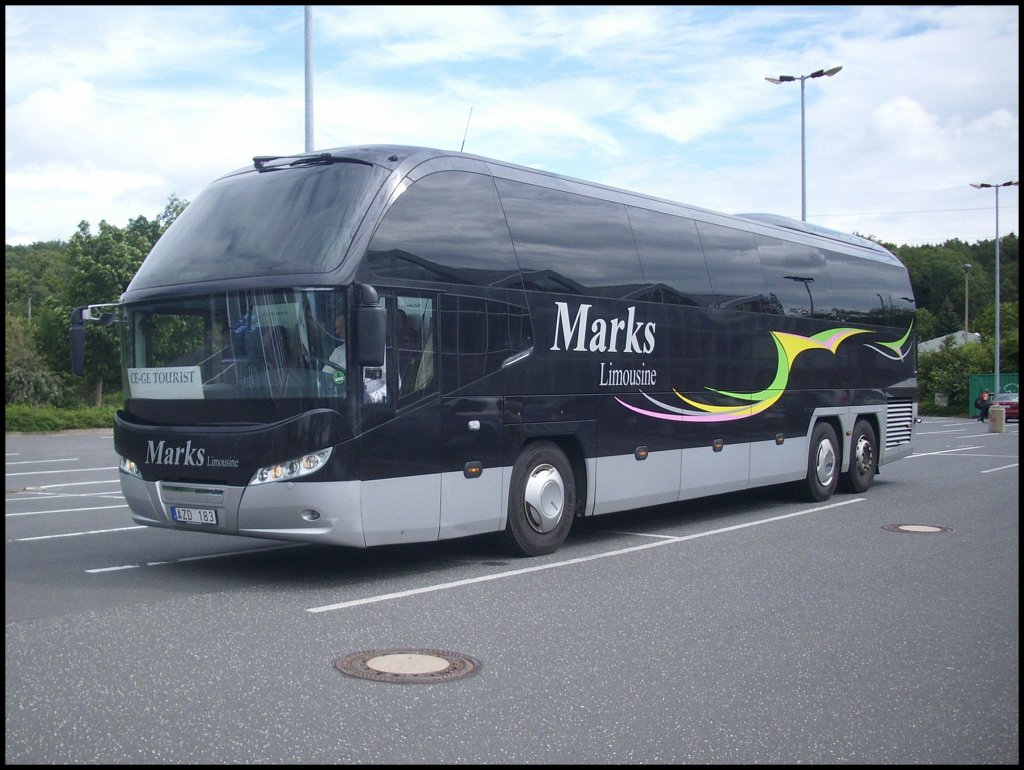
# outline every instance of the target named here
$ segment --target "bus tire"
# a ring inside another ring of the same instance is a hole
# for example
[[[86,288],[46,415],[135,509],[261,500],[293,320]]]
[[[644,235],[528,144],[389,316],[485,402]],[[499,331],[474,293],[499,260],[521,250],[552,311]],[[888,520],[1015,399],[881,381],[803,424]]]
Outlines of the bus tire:
[[[514,554],[525,556],[535,556],[554,553],[566,538],[572,525],[576,506],[575,480],[571,464],[562,450],[551,441],[539,441],[528,444],[522,451],[513,468],[510,482],[507,523],[503,534],[507,545]]]
[[[832,496],[837,486],[840,468],[839,459],[839,443],[834,429],[828,422],[819,422],[813,430],[808,452],[807,473],[805,479],[797,484],[798,494],[802,499],[813,502],[819,502],[827,500]]]
[[[844,492],[863,493],[871,486],[877,469],[878,455],[878,448],[876,435],[871,423],[863,419],[858,419],[855,424],[850,449],[850,466],[848,471],[840,477],[840,487]]]

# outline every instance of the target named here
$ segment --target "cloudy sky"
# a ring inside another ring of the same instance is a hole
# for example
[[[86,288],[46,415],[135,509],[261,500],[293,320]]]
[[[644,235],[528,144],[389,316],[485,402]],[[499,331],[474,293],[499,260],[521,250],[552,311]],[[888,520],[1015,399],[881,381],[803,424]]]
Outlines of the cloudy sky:
[[[995,193],[968,185],[1019,180],[1019,7],[1013,6],[312,6],[314,149],[395,142],[466,151],[729,213],[764,212],[801,218],[801,83],[770,84],[765,78],[843,67],[836,76],[805,80],[807,221],[903,245],[992,239],[995,233]],[[300,153],[305,149],[305,23],[303,6],[7,6],[5,10],[6,60],[6,244],[70,238],[81,220],[123,226],[133,217],[159,215],[171,195],[191,201],[205,184],[259,155]],[[999,233],[1019,232],[1019,187],[999,191]]]

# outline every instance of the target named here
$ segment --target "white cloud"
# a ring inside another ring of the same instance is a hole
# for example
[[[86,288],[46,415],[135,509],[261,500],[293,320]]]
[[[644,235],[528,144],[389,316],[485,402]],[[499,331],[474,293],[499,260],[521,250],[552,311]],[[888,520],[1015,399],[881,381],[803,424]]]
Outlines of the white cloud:
[[[95,227],[103,220],[120,227],[130,219],[142,214],[152,218],[162,211],[166,202],[164,193],[168,180],[157,174],[61,164],[50,164],[6,173],[5,216],[7,227],[7,243],[14,245],[30,243],[39,240],[67,240],[74,232],[79,222],[85,220]],[[54,217],[59,217],[69,225],[65,232],[53,232],[51,223]],[[141,200],[151,204],[146,212],[137,210]]]
[[[808,218],[900,243],[990,238],[992,213],[967,183],[1017,178],[1019,157],[1019,9],[1015,6],[313,6],[315,147],[387,142],[459,149],[471,108],[467,151],[725,211],[765,211],[800,217],[800,83],[769,85],[763,78],[843,65],[837,77],[805,82]],[[304,142],[303,8],[299,6],[7,6],[6,11],[6,239],[68,238],[82,219],[124,224],[131,216],[159,214],[171,194],[188,199],[219,175],[250,162],[252,155],[300,152]],[[1017,231],[1016,188],[1001,198],[1004,229]]]

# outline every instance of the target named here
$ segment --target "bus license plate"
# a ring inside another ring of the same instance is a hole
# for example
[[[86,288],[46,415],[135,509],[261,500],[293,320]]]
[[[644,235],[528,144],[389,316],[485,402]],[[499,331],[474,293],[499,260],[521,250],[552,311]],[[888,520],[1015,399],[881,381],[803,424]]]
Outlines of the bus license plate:
[[[172,517],[175,521],[189,523],[215,525],[217,524],[217,512],[213,509],[173,507],[171,509]]]

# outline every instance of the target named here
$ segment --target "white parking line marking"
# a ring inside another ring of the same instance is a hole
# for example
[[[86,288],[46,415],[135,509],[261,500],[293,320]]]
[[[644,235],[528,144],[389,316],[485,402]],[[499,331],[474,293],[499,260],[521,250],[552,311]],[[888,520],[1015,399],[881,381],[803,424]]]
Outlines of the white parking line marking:
[[[67,473],[107,470],[118,470],[117,466],[113,466],[111,467],[89,468],[62,470],[37,471],[13,473],[5,473],[5,477],[15,476],[36,475],[46,474]]]
[[[160,566],[185,562],[206,560],[272,551],[284,548],[294,548],[303,547],[308,544],[288,544],[278,546],[250,549],[243,551],[234,551],[230,552],[187,557],[164,561],[147,562],[143,564],[121,565],[112,567],[88,569],[84,572],[92,574],[138,568],[145,566]],[[148,527],[138,527],[144,530]]]
[[[102,506],[60,509],[53,509],[49,510],[15,513],[5,513],[5,517],[15,517],[39,515],[43,514],[71,512],[95,510],[103,510],[119,508],[128,508],[127,504],[121,505]]]
[[[73,493],[64,493],[42,492],[31,491],[25,493],[31,495],[26,497],[14,497],[5,499],[5,503],[34,502],[42,499],[49,500],[53,500],[65,498],[92,498],[115,499],[125,499],[119,491],[101,492]]]
[[[5,465],[15,465],[36,464],[50,462],[59,462],[76,461],[80,458],[62,458],[58,459],[23,461],[9,462]]]
[[[376,603],[506,578],[552,569],[574,565],[610,557],[623,555],[648,549],[710,536],[775,522],[864,501],[865,497],[846,500],[806,510],[708,531],[686,536],[672,537],[655,542],[557,562],[439,584],[387,594],[374,596],[306,609],[307,613],[319,613]]]
[[[14,542],[20,542],[42,540],[71,537],[95,534],[101,534],[131,530],[145,529],[148,527],[140,526],[133,526],[129,527],[88,531],[51,535],[16,538]]]
[[[30,487],[25,490],[27,491],[34,491],[48,489],[98,484],[118,484],[120,479],[113,479],[111,480],[104,480],[80,482],[57,484],[43,485],[35,487]]]
[[[961,452],[983,448],[980,444],[976,446],[964,447],[955,449],[943,450],[927,453],[919,453],[915,452],[907,457],[914,458],[931,456],[949,454],[956,452]]]

